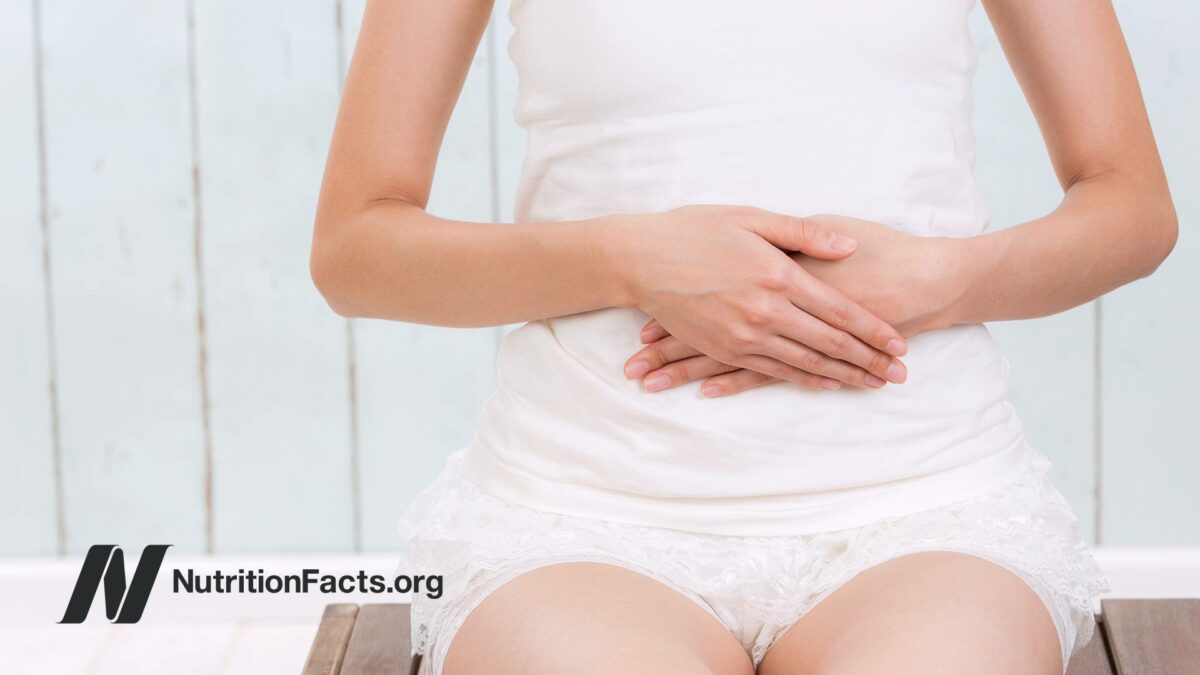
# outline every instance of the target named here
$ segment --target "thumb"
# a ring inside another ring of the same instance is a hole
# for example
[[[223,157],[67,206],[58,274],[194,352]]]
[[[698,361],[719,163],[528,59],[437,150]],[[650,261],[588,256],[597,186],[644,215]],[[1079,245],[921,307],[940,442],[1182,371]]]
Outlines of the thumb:
[[[855,251],[858,244],[856,240],[838,232],[816,216],[803,217],[778,214],[772,214],[752,229],[766,240],[781,249],[789,251],[796,251],[815,258],[830,260],[839,260],[847,257]]]

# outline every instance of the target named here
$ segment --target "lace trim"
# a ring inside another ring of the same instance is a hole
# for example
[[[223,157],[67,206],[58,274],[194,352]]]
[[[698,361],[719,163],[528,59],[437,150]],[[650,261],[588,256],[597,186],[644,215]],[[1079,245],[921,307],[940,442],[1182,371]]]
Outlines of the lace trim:
[[[487,494],[467,478],[463,468],[464,450],[451,455],[441,475],[418,496],[401,520],[399,530],[409,543],[400,567],[406,573],[442,574],[444,595],[437,601],[413,599],[413,651],[429,655],[434,673],[439,673],[450,639],[475,606],[498,587],[526,571],[557,562],[582,561],[617,564],[644,573],[691,597],[736,634],[757,665],[775,639],[810,609],[859,572],[890,559],[915,551],[950,550],[974,554],[1006,567],[1026,581],[1045,602],[1061,638],[1064,671],[1071,655],[1091,639],[1095,627],[1092,598],[1112,589],[1080,536],[1077,517],[1046,475],[1052,465],[1047,457],[1034,451],[1029,470],[1015,482],[999,490],[961,502],[843,530],[789,537],[740,537],[703,534],[609,522],[542,511],[517,505]],[[755,626],[743,626],[745,616],[754,616]]]

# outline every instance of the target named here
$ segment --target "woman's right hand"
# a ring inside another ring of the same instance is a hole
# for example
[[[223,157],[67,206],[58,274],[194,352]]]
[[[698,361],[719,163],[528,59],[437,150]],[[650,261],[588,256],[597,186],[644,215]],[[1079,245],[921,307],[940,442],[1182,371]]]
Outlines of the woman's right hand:
[[[786,252],[799,252],[814,258],[838,260],[853,254],[857,242],[810,219],[741,206],[691,205],[656,214],[611,216],[616,266],[628,284],[637,307],[654,318],[674,337],[720,362],[810,387],[836,388],[843,383],[870,387],[868,373],[893,382],[903,382],[905,377],[888,377],[888,370],[907,350],[906,342],[898,331],[798,265]],[[625,371],[633,380],[645,375],[634,367]]]

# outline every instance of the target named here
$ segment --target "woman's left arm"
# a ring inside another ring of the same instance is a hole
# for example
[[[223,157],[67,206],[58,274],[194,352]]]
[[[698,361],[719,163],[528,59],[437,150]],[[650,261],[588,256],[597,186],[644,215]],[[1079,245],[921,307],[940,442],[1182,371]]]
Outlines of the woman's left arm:
[[[983,0],[985,8],[1041,130],[1052,164],[1065,193],[1060,206],[1047,216],[1003,230],[958,241],[962,295],[946,309],[945,323],[953,324],[1039,317],[1060,312],[1091,300],[1119,286],[1152,273],[1172,250],[1177,236],[1177,219],[1134,69],[1112,5],[1108,0]]]
[[[831,263],[798,257],[807,270],[838,288],[909,335],[952,325],[1041,317],[1070,309],[1153,272],[1173,249],[1177,235],[1177,219],[1130,55],[1110,0],[983,0],[984,6],[1040,128],[1055,171],[1064,190],[1064,199],[1051,214],[1010,228],[963,239],[914,237],[874,223],[836,216],[814,216],[833,219],[860,242],[859,250],[847,259]],[[775,381],[767,376],[718,363],[675,339],[652,320],[643,332],[645,347],[627,361],[627,374],[644,377],[647,388],[654,391],[705,378],[704,395],[728,395]]]

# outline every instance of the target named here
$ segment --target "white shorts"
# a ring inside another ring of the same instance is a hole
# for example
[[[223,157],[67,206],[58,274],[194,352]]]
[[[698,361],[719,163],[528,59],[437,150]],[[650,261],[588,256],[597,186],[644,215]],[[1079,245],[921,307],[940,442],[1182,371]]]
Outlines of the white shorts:
[[[1094,630],[1093,597],[1112,589],[1080,536],[1077,517],[1047,476],[1051,461],[1036,450],[1029,468],[1017,481],[984,496],[849,529],[796,536],[762,537],[719,536],[609,522],[530,509],[486,494],[463,474],[464,450],[451,454],[441,475],[420,494],[401,520],[400,531],[408,542],[400,567],[402,574],[442,574],[444,591],[438,599],[413,596],[413,650],[425,655],[432,675],[440,675],[446,653],[457,630],[480,603],[503,584],[532,569],[563,562],[596,562],[617,565],[646,575],[679,591],[715,617],[740,641],[756,667],[777,638],[819,602],[858,573],[895,557],[920,551],[941,550],[973,554],[1006,567],[1029,584],[1045,604],[1059,633],[1065,671],[1070,657],[1091,639]]]

